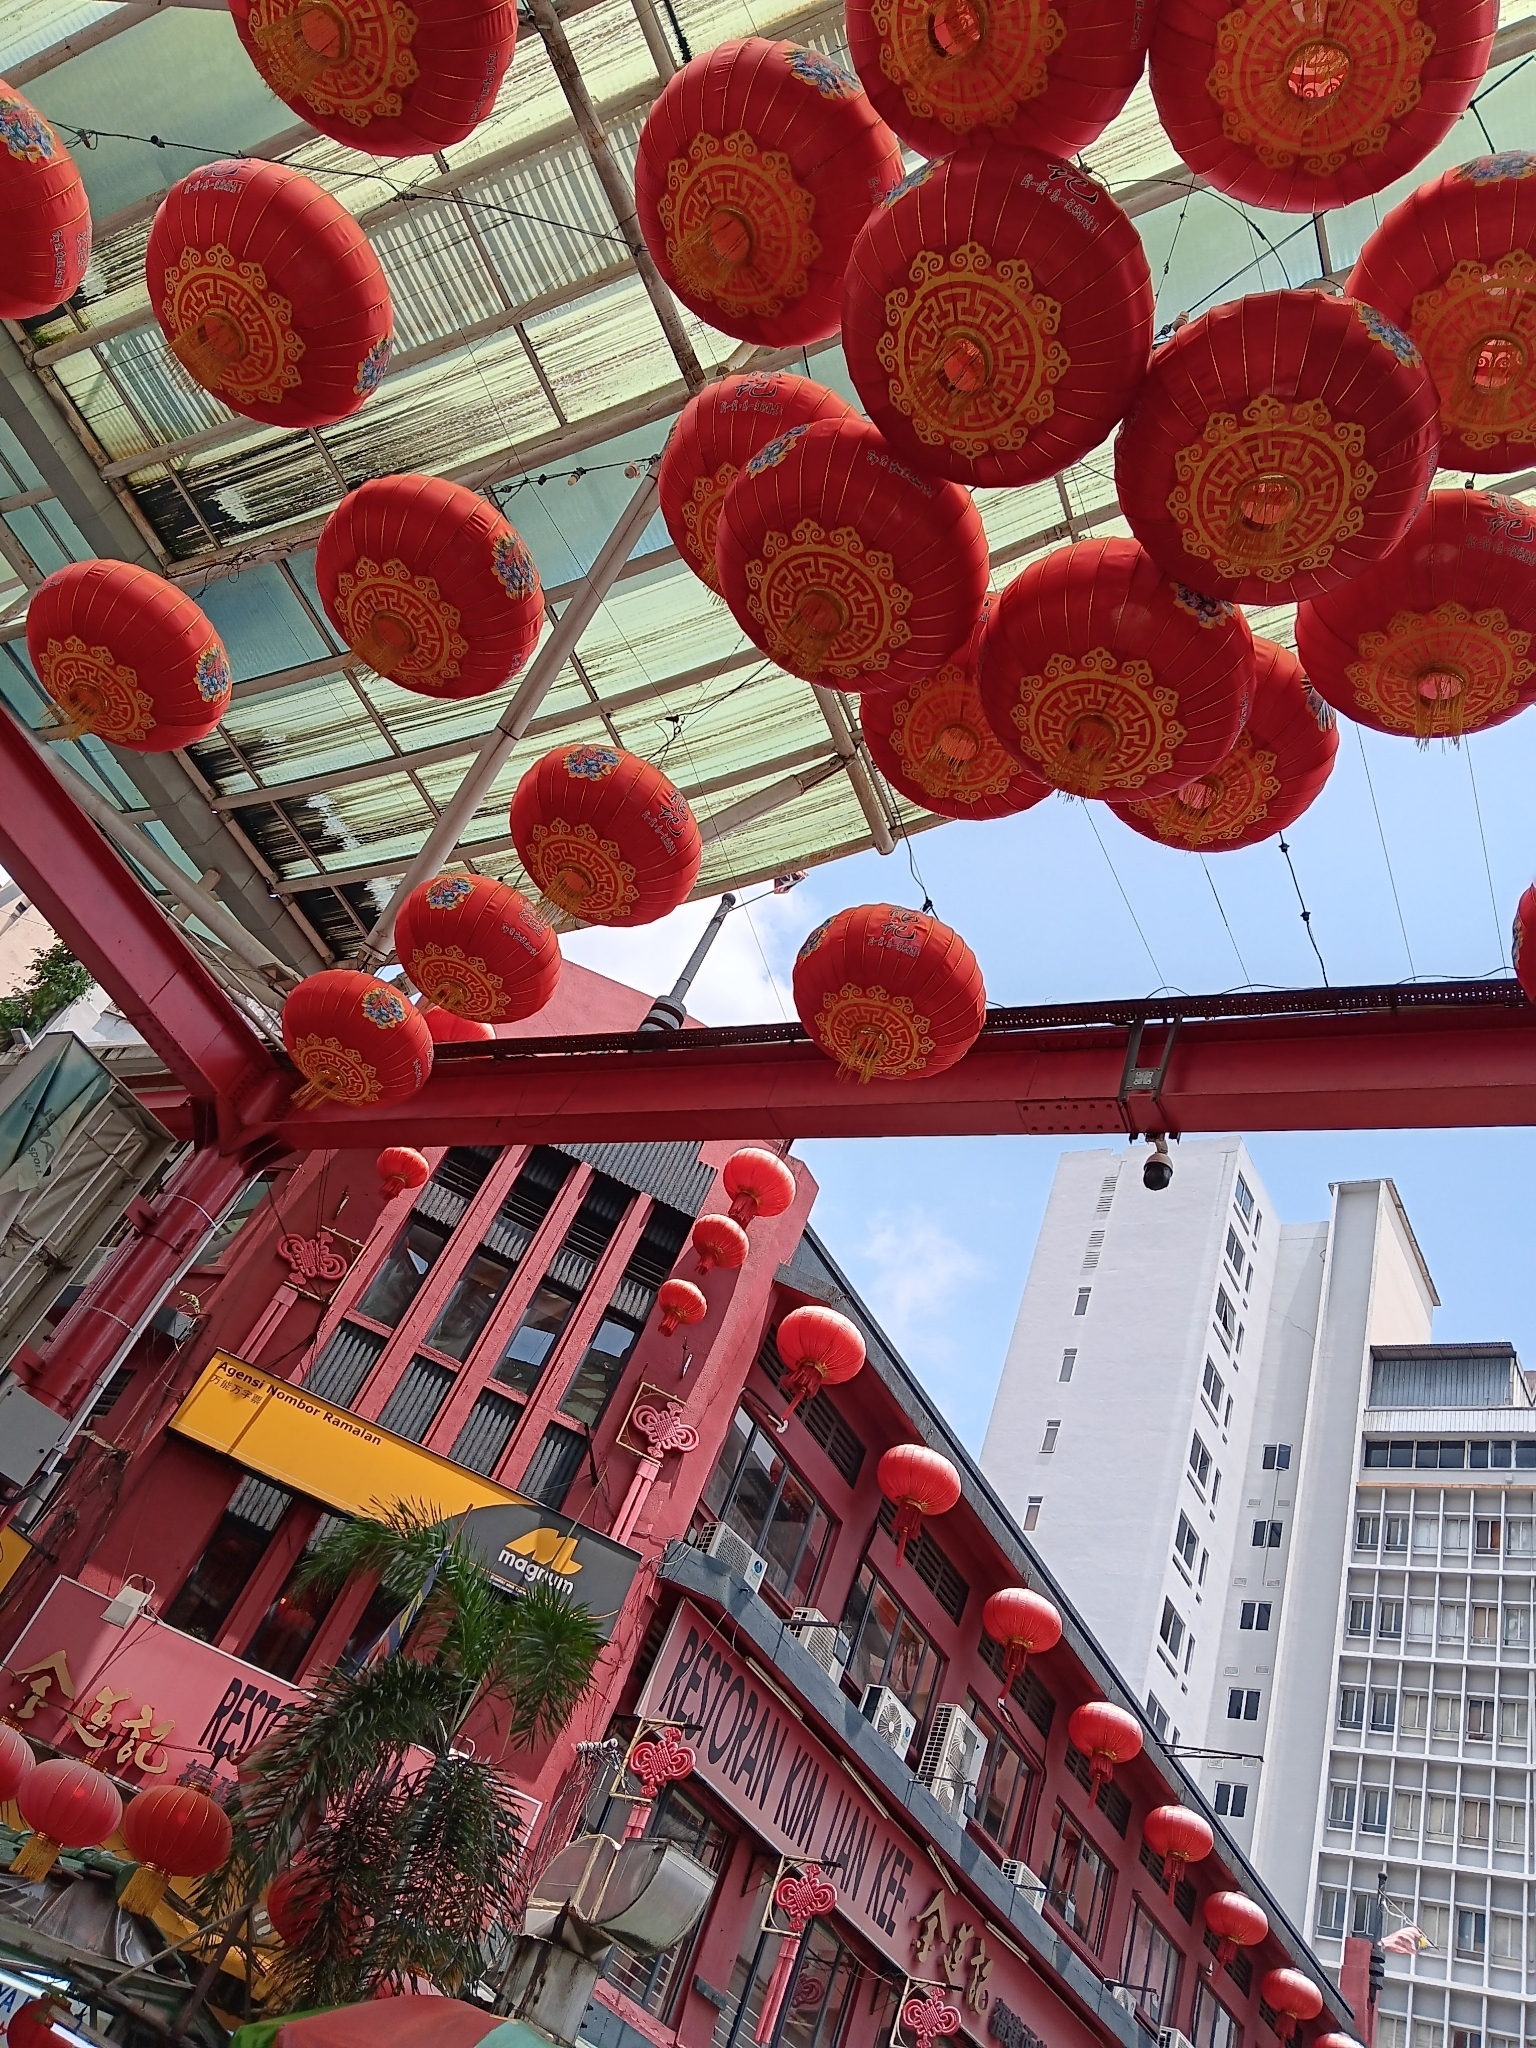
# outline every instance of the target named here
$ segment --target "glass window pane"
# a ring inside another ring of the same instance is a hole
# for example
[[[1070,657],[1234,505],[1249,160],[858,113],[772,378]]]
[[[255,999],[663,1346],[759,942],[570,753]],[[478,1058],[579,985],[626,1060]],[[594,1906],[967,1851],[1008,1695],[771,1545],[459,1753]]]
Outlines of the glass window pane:
[[[360,1307],[362,1313],[391,1327],[398,1323],[445,1245],[447,1232],[421,1219],[413,1218],[407,1225],[366,1292]]]
[[[531,1393],[575,1306],[575,1296],[546,1283],[538,1288],[494,1371],[494,1378],[521,1393]]]
[[[814,1503],[805,1526],[804,1540],[792,1579],[785,1591],[785,1597],[794,1605],[808,1605],[830,1528],[830,1518],[818,1503]]]
[[[862,1607],[862,1624],[854,1641],[846,1674],[861,1696],[867,1684],[884,1682],[892,1639],[900,1619],[900,1610],[885,1588],[869,1575]],[[861,1576],[862,1581],[868,1572],[866,1567]]]
[[[243,1652],[247,1661],[282,1678],[295,1679],[321,1623],[338,1597],[335,1585],[323,1589],[313,1584],[298,1589],[295,1582],[307,1561],[307,1553],[299,1559]]]
[[[730,1495],[744,1456],[754,1433],[754,1426],[745,1411],[738,1409],[733,1419],[730,1433],[719,1460],[704,1490],[703,1507],[713,1518],[719,1518]]]
[[[426,1342],[453,1358],[464,1360],[478,1339],[511,1276],[511,1268],[499,1260],[477,1253],[456,1283]]]
[[[562,1411],[592,1427],[599,1421],[619,1381],[629,1354],[639,1335],[638,1326],[610,1315],[602,1323],[560,1402]]]

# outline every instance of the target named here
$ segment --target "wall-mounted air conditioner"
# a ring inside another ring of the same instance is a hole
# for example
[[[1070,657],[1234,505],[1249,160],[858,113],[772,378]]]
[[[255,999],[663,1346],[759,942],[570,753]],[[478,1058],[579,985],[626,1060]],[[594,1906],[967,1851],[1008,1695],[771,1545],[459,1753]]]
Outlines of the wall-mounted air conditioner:
[[[1002,1873],[1006,1881],[1029,1897],[1030,1902],[1037,1910],[1043,1907],[1046,1888],[1044,1883],[1023,1860],[1007,1859],[1001,1865]]]
[[[976,1792],[986,1756],[987,1741],[980,1730],[959,1705],[947,1702],[937,1708],[917,1771],[917,1778],[931,1790],[940,1805],[963,1822],[974,1812]]]
[[[789,1627],[803,1648],[838,1682],[842,1678],[848,1645],[837,1629],[821,1611],[812,1607],[800,1607],[792,1610]]]
[[[900,1757],[904,1758],[915,1734],[917,1718],[896,1693],[887,1687],[872,1684],[866,1687],[861,1704],[861,1711],[880,1737]]]
[[[745,1580],[754,1592],[760,1591],[767,1567],[765,1559],[752,1549],[741,1535],[727,1524],[720,1522],[704,1526],[698,1538],[699,1547],[709,1556],[726,1563],[732,1572]]]

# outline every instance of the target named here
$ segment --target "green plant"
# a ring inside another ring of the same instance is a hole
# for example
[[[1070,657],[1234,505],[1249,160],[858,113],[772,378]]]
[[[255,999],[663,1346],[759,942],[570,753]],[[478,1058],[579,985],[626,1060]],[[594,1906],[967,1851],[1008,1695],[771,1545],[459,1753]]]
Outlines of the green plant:
[[[35,1036],[54,1016],[84,995],[92,985],[92,976],[59,940],[35,957],[20,988],[11,994],[0,998],[0,1030],[21,1029]]]

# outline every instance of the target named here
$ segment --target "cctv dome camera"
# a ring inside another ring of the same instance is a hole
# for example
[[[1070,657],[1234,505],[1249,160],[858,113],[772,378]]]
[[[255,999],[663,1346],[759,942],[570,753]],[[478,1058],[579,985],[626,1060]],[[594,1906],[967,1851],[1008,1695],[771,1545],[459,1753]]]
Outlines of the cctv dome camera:
[[[1154,1142],[1154,1149],[1143,1164],[1143,1185],[1150,1191],[1163,1191],[1171,1184],[1174,1169],[1165,1138],[1160,1136]]]

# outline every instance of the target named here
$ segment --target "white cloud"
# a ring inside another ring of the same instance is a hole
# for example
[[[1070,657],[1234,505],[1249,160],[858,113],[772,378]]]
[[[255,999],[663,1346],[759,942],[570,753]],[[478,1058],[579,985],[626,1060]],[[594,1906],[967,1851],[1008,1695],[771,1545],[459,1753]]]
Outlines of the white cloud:
[[[970,1284],[985,1274],[985,1263],[926,1212],[911,1208],[900,1211],[880,1210],[870,1218],[857,1254],[861,1284],[879,1319],[912,1364],[943,1365],[957,1354],[955,1312]]]

